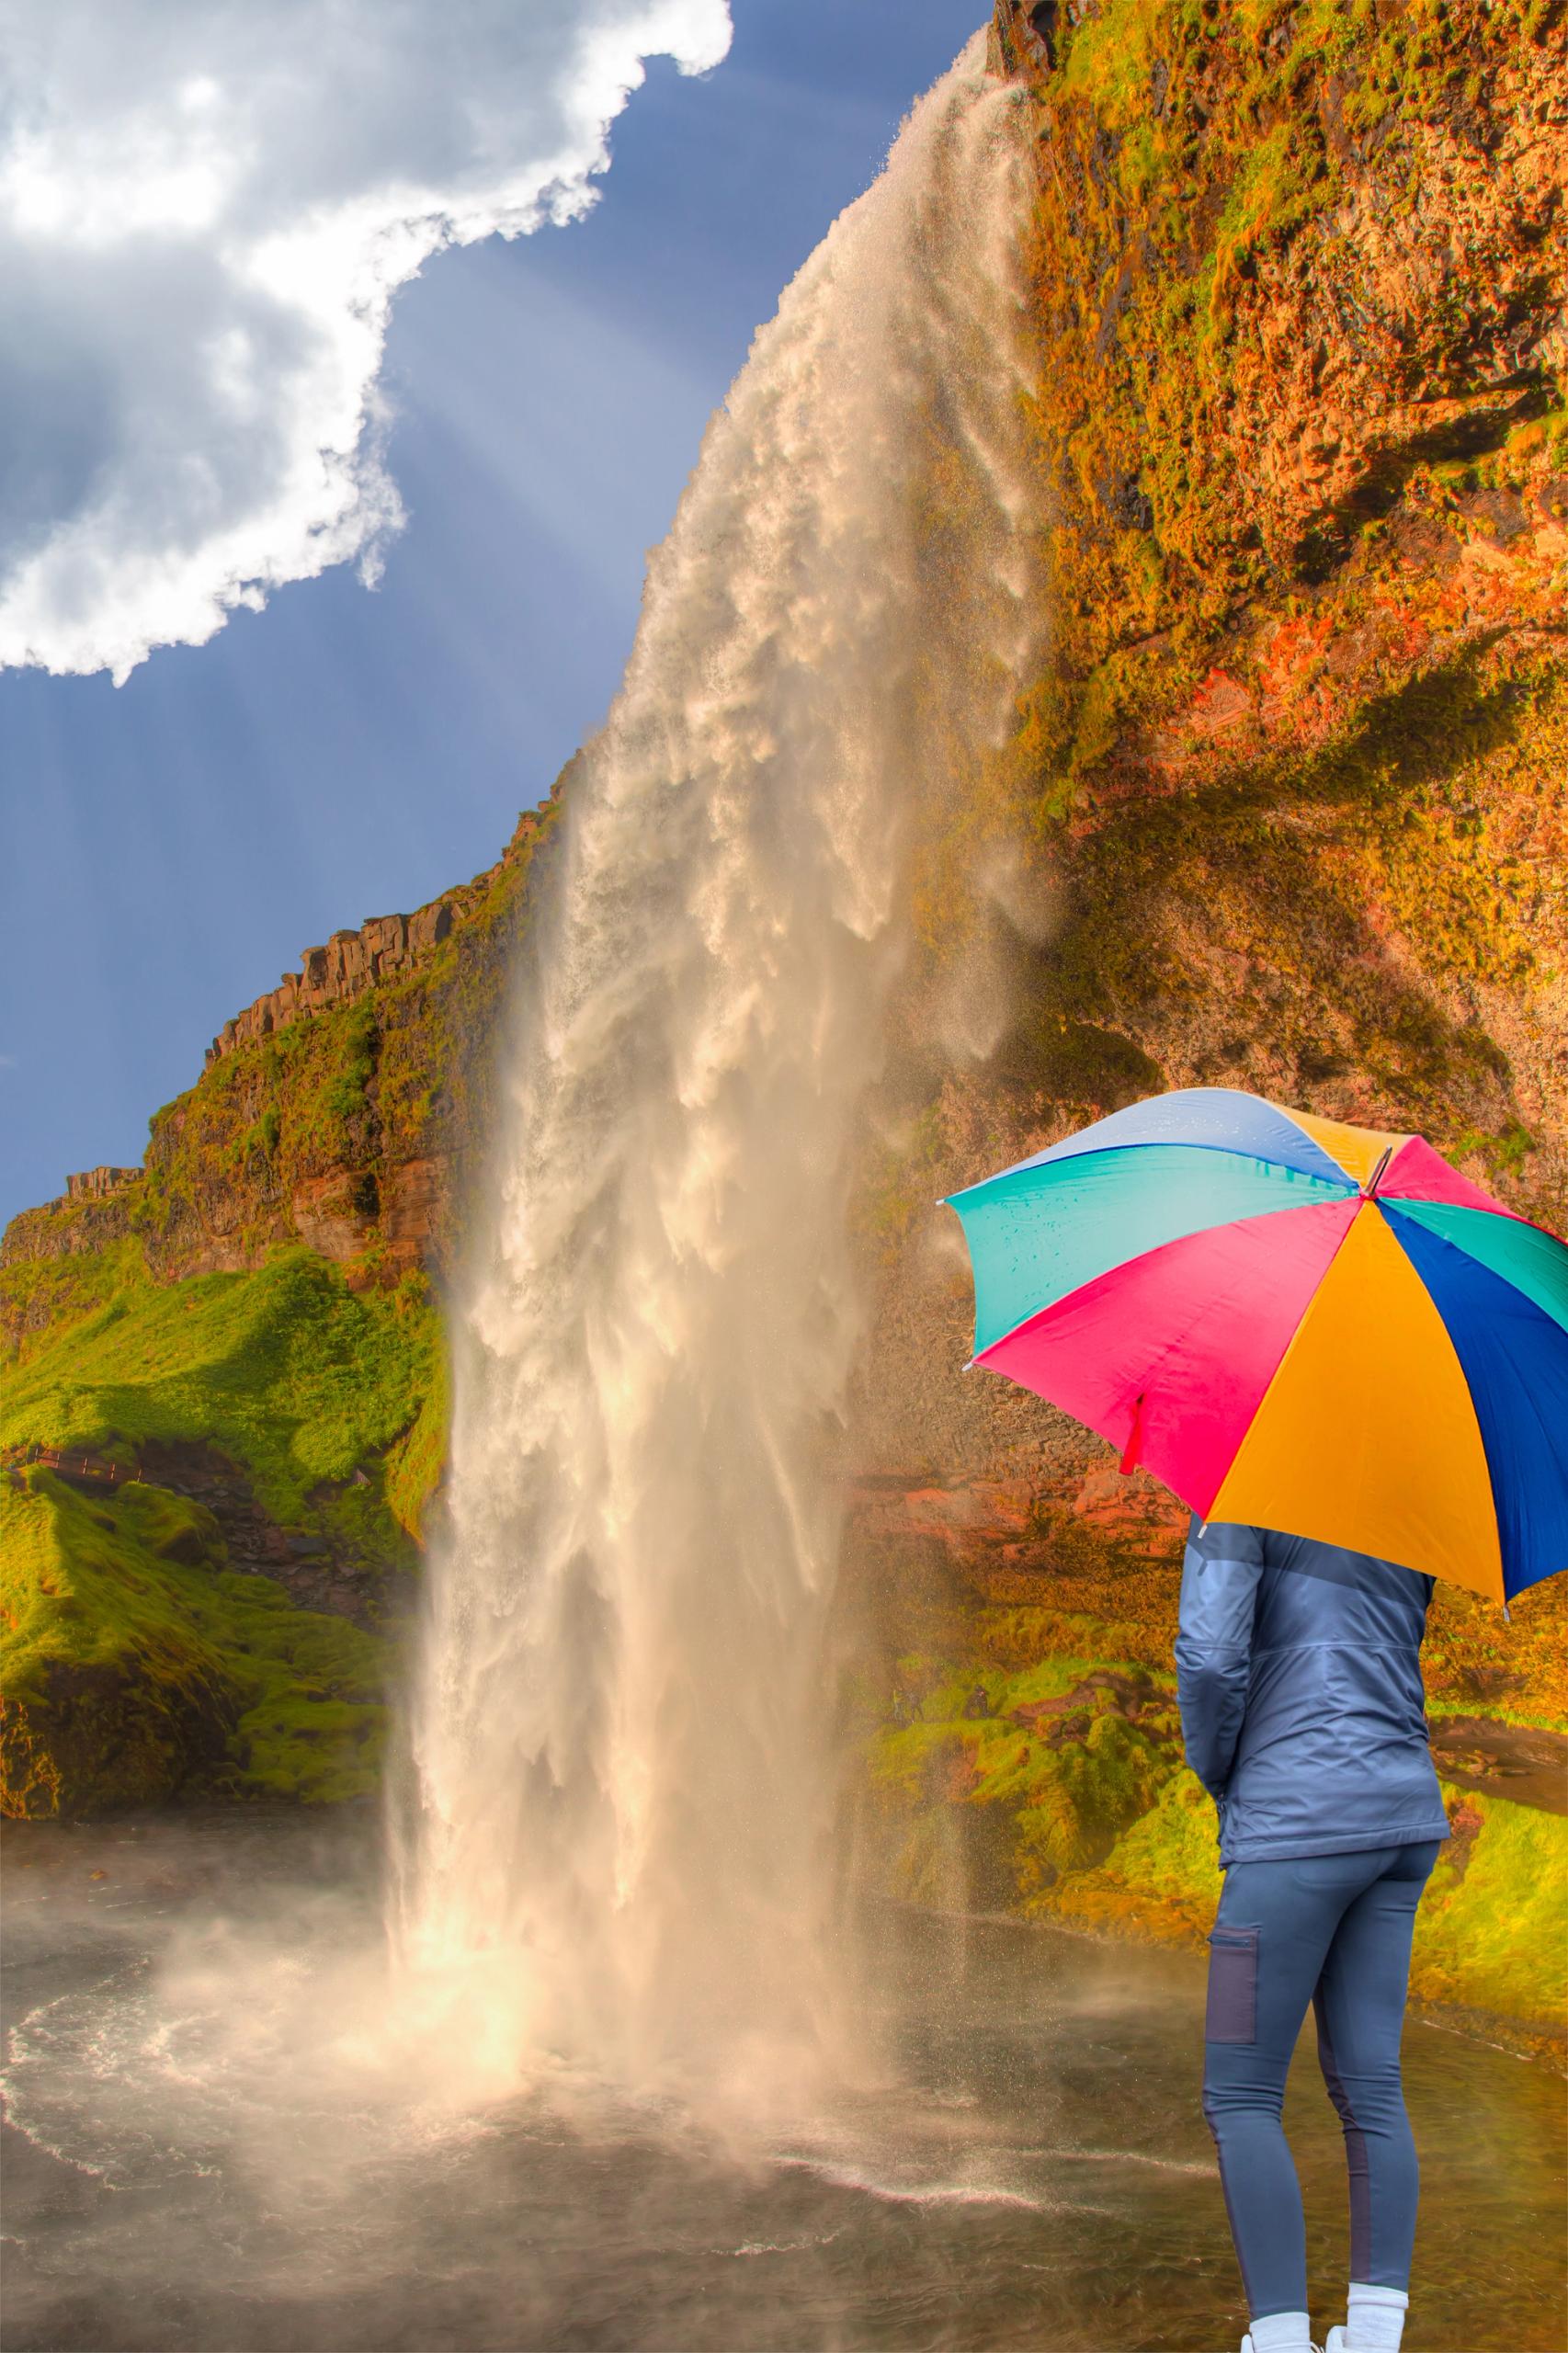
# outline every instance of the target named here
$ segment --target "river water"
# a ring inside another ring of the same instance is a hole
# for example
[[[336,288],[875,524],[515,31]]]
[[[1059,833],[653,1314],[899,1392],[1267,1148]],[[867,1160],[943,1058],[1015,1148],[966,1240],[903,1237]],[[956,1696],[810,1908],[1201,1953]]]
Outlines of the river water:
[[[6,1824],[5,2326],[6,2353],[289,2353],[667,2348],[669,2353],[848,2353],[848,2348],[1233,2348],[1243,2325],[1216,2177],[1195,2099],[1202,1983],[1199,1957],[1110,1947],[1009,1926],[870,1911],[842,1950],[861,2063],[757,2131],[653,2097],[632,2103],[575,2063],[545,2059],[508,2097],[476,2097],[460,2052],[392,2013],[374,1817],[227,1813],[80,1827]],[[1413,2022],[1406,2066],[1426,2181],[1409,2353],[1531,2353],[1562,2344],[1563,2085],[1545,2068]],[[1322,2303],[1340,2273],[1345,2240],[1338,2135],[1304,2049],[1291,2097]]]

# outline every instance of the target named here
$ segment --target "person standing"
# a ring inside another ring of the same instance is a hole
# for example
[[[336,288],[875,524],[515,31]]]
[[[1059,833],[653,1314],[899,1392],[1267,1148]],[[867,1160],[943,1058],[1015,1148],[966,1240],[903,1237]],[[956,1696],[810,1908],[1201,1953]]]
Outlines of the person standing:
[[[1415,1913],[1449,1828],[1427,1740],[1419,1653],[1434,1580],[1382,1560],[1261,1528],[1193,1520],[1185,1556],[1176,1657],[1186,1759],[1216,1802],[1223,1888],[1210,1943],[1203,2094],[1252,2324],[1242,2353],[1311,2353],[1303,2208],[1280,2113],[1290,2059],[1309,2004],[1314,2008],[1321,2071],[1343,2128],[1349,2179],[1350,2266],[1346,2324],[1331,2331],[1326,2353],[1398,2353],[1406,2312],[1418,2192],[1417,2157],[1403,2097],[1400,2055]]]

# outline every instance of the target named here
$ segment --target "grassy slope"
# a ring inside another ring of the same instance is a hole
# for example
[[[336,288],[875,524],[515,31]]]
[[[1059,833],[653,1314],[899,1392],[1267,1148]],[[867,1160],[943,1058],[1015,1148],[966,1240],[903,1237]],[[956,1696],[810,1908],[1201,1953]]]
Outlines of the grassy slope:
[[[414,1565],[422,1512],[438,1480],[446,1448],[446,1370],[438,1320],[422,1266],[437,1267],[452,1237],[449,1206],[489,1134],[492,1040],[526,913],[533,859],[555,829],[560,790],[523,819],[500,864],[449,894],[458,917],[448,938],[358,998],[224,1056],[151,1121],[145,1174],[108,1200],[50,1203],[12,1223],[0,1269],[0,1462],[34,1445],[82,1447],[129,1465],[143,1441],[199,1441],[239,1467],[263,1512],[289,1533],[318,1539],[398,1616],[397,1583]],[[55,1491],[47,1545],[13,1484],[0,1545],[7,1589],[0,1667],[12,1704],[0,1806],[72,1812],[199,1788],[280,1789],[327,1798],[365,1787],[380,1733],[371,1699],[386,1674],[384,1641],[297,1608],[281,1587],[224,1570],[219,1547],[199,1566],[171,1564],[142,1542],[123,1491],[95,1518]],[[85,1626],[101,1634],[101,1654],[79,1654]],[[255,1668],[264,1646],[271,1662],[263,1693]]]
[[[85,1811],[198,1789],[341,1798],[370,1786],[378,1756],[388,1643],[344,1620],[302,1610],[271,1580],[228,1570],[211,1516],[183,1498],[138,1483],[90,1498],[34,1469],[0,1484],[0,1541],[6,1627],[0,1659],[7,1711],[1,1802],[8,1812]],[[329,1534],[338,1547],[375,1566],[412,1564],[408,1533],[440,1465],[430,1411],[442,1393],[437,1322],[418,1278],[390,1294],[350,1291],[339,1269],[305,1250],[283,1251],[252,1272],[153,1284],[132,1245],[105,1254],[119,1283],[108,1298],[33,1336],[8,1370],[0,1413],[0,1446],[16,1457],[33,1442],[82,1447],[129,1465],[141,1440],[205,1440],[242,1468],[267,1513],[285,1528]]]
[[[437,1321],[420,1277],[390,1294],[350,1291],[339,1268],[307,1250],[283,1250],[254,1272],[198,1277],[176,1285],[158,1285],[121,1260],[122,1282],[111,1297],[84,1316],[53,1325],[12,1363],[0,1407],[0,1449],[43,1443],[85,1446],[129,1460],[139,1439],[206,1438],[249,1471],[260,1501],[280,1521],[303,1523],[315,1484],[347,1479],[362,1463],[371,1470],[414,1424],[430,1387]]]
[[[886,1870],[899,1892],[917,1902],[1013,1909],[1031,1917],[1115,1933],[1193,1942],[1208,1933],[1220,1887],[1212,1803],[1182,1762],[1166,1634],[1143,1644],[1085,1612],[1071,1621],[1017,1608],[980,1608],[970,1620],[965,1655],[900,1660],[893,1709],[866,1729],[870,1776],[882,1818]],[[1568,2004],[1568,1844],[1562,1818],[1447,1785],[1444,1797],[1454,1830],[1419,1916],[1413,1975],[1417,1997],[1512,2018],[1532,2033],[1560,2038]],[[1520,1611],[1538,1620],[1544,1672],[1562,1684],[1562,1613],[1552,1595]],[[1073,1693],[1073,1714],[1060,1747],[1049,1743],[1050,1715],[1030,1718],[1032,1705]],[[1538,1698],[1524,1720],[1568,1724],[1568,1711]],[[1442,1682],[1446,1662],[1439,1654],[1432,1679]],[[1126,1654],[1144,1648],[1153,1665]]]
[[[183,1793],[287,1795],[319,1801],[359,1795],[374,1785],[383,1724],[384,1643],[344,1620],[299,1609],[271,1580],[228,1571],[215,1521],[188,1500],[132,1483],[102,1499],[81,1496],[43,1470],[0,1484],[0,1597],[6,1619],[0,1760],[7,1813],[86,1813]]]

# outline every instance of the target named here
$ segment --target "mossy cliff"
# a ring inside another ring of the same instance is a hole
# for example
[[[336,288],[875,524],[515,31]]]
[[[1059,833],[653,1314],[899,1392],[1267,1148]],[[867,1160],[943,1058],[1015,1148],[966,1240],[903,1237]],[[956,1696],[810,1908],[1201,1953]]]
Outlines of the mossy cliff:
[[[525,813],[497,865],[441,896],[441,923],[426,925],[426,939],[381,971],[372,959],[334,987],[301,995],[296,1014],[210,1054],[200,1080],[153,1116],[144,1165],[99,1197],[62,1198],[13,1219],[0,1245],[0,1339],[17,1346],[85,1303],[110,1296],[132,1267],[157,1280],[257,1267],[273,1248],[300,1243],[344,1267],[353,1288],[392,1286],[411,1270],[443,1267],[457,1210],[490,1134],[494,1040],[536,869],[547,857],[570,767],[538,810]]]
[[[145,1165],[15,1218],[0,1245],[0,1812],[67,1813],[210,1792],[343,1798],[375,1785],[384,1727],[382,1701],[413,1602],[421,1523],[446,1453],[446,1372],[435,1292],[489,1129],[494,1041],[536,870],[561,806],[559,784],[488,872],[443,894],[437,921],[386,919],[368,933],[396,932],[396,957],[337,956],[335,984],[312,986],[312,971],[225,1027],[197,1085],[153,1117]],[[212,1540],[169,1560],[144,1538],[150,1512],[197,1513]],[[61,1475],[33,1468],[41,1449]]]
[[[304,977],[225,1028],[198,1084],[153,1116],[142,1170],[112,1172],[11,1222],[0,1247],[0,1558],[6,1615],[0,1703],[0,1811],[74,1813],[214,1790],[345,1797],[374,1784],[382,1733],[381,1699],[412,1603],[420,1524],[446,1452],[446,1371],[434,1292],[489,1132],[494,1044],[536,868],[546,864],[561,783],[525,817],[495,868],[443,895],[437,921],[392,919],[401,953],[350,961],[332,986]],[[203,1512],[213,1541],[174,1565],[142,1539],[150,1511]],[[40,1450],[60,1474],[38,1484]]]
[[[1121,1483],[1101,1447],[1025,1395],[971,1375],[962,1253],[933,1198],[1140,1093],[1219,1080],[1370,1124],[1417,1129],[1524,1210],[1568,1225],[1568,679],[1567,49],[1561,6],[1505,1],[1122,0],[1028,10],[1003,0],[991,33],[994,66],[1029,84],[1037,164],[1022,251],[1037,366],[1024,403],[1050,580],[1047,651],[1002,744],[927,816],[910,878],[913,949],[855,1203],[873,1308],[855,1421],[859,1467],[846,1571],[866,1842],[889,1881],[915,1894],[1151,1934],[1195,1935],[1213,1893],[1212,1825],[1179,1764],[1168,1678],[1181,1514],[1142,1478]],[[7,1806],[66,1811],[201,1788],[335,1793],[371,1771],[376,1698],[367,1651],[335,1657],[310,1628],[334,1622],[384,1656],[445,1439],[439,1347],[426,1282],[450,1263],[465,1187],[489,1134],[494,1038],[558,795],[489,874],[450,894],[450,927],[386,970],[344,940],[340,995],[314,995],[311,972],[231,1028],[201,1080],[155,1118],[143,1173],[15,1221],[0,1251],[5,1446],[87,1449],[85,1476],[18,1468],[0,1495],[15,1642]],[[1563,1897],[1564,1604],[1551,1586],[1524,1598],[1509,1629],[1465,1597],[1445,1597],[1433,1620],[1430,1682],[1456,1836],[1423,1929],[1418,1981],[1432,1996],[1549,2025],[1558,1995],[1509,1924]],[[950,466],[930,486],[932,546],[965,485]],[[141,1472],[140,1484],[94,1487],[93,1467]]]
[[[926,1901],[1006,1908],[1120,1933],[1196,1937],[1212,1915],[1213,1813],[1181,1766],[1169,1677],[1183,1512],[1142,1475],[1121,1481],[1106,1449],[1018,1390],[971,1374],[968,1275],[954,1221],[933,1199],[1143,1093],[1191,1084],[1237,1084],[1331,1116],[1425,1134],[1521,1211],[1568,1230],[1568,21],[1558,6],[1139,0],[1028,8],[1002,0],[992,34],[993,61],[1035,97],[1036,183],[1025,256],[1039,369],[1028,407],[1051,576],[1051,650],[1004,745],[922,843],[914,889],[919,940],[858,1207],[877,1300],[861,1393],[848,1585],[867,1672],[858,1692],[870,1770],[864,1841],[893,1884]],[[1435,1745],[1455,1835],[1422,1919],[1417,1989],[1561,2032],[1568,1883],[1568,1606],[1560,1579],[1500,1614],[1454,1591],[1439,1595],[1427,1649]]]
[[[105,1252],[113,1296],[85,1313],[69,1313],[11,1356],[0,1404],[0,1597],[6,1628],[0,1707],[0,1786],[6,1813],[80,1813],[181,1794],[283,1792],[313,1799],[356,1795],[375,1785],[394,1643],[414,1590],[415,1531],[443,1445],[437,1317],[417,1274],[389,1290],[350,1290],[340,1269],[305,1248],[278,1250],[257,1270],[154,1283],[133,1244]]]
[[[87,1498],[40,1469],[0,1485],[0,1584],[8,1622],[0,1757],[10,1813],[85,1813],[143,1801],[149,1792],[286,1796],[325,1801],[359,1795],[374,1786],[385,1711],[383,1645],[342,1617],[296,1608],[279,1584],[230,1569],[217,1520],[200,1506],[146,1484]]]

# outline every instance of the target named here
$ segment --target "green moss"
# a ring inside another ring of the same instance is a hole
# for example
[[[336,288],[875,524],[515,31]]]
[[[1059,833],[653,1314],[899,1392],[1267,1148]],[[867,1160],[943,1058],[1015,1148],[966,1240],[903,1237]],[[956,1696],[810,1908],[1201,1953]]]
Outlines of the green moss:
[[[1036,1770],[1016,1814],[1018,1886],[1027,1911],[1065,1875],[1090,1867],[1122,1827],[1144,1813],[1172,1769],[1168,1745],[1108,1711],[1096,1717],[1083,1739],[1071,1742],[1051,1756],[1049,1771]]]
[[[449,1365],[442,1330],[437,1324],[432,1338],[430,1377],[416,1417],[390,1450],[385,1466],[385,1494],[388,1506],[399,1525],[416,1540],[423,1534],[426,1512],[439,1488],[445,1472],[450,1419]]]
[[[300,1523],[311,1517],[310,1491],[321,1482],[345,1481],[413,1427],[432,1392],[437,1345],[435,1311],[418,1295],[354,1294],[336,1267],[305,1250],[294,1248],[251,1273],[207,1275],[167,1286],[134,1281],[96,1313],[54,1328],[9,1375],[0,1413],[0,1445],[132,1446],[147,1438],[208,1440],[244,1466],[265,1507],[278,1520]],[[396,1529],[383,1508],[382,1531],[390,1552],[397,1550]]]
[[[1312,126],[1293,120],[1277,125],[1242,158],[1216,228],[1213,261],[1209,276],[1209,305],[1211,326],[1217,328],[1228,320],[1231,295],[1236,280],[1247,273],[1259,248],[1284,239],[1308,217],[1317,200],[1317,189],[1328,177],[1320,137],[1312,137]]]
[[[385,1644],[347,1622],[300,1610],[272,1581],[228,1571],[216,1521],[190,1501],[136,1483],[91,1499],[36,1469],[0,1484],[0,1597],[6,1630],[0,1643],[0,1807],[9,1813],[83,1813],[196,1793],[284,1792],[305,1800],[330,1801],[360,1794],[375,1784],[384,1719]]]
[[[363,1001],[346,1009],[335,1024],[339,1046],[335,1065],[324,1090],[324,1108],[345,1140],[351,1136],[355,1123],[365,1119],[369,1110],[369,1087],[375,1072],[379,1025],[373,1002]]]
[[[1123,1827],[1146,1811],[1172,1770],[1173,1712],[1152,1677],[1133,1668],[1131,1680],[1144,1698],[1135,1722],[1120,1711],[1116,1694],[1127,1670],[1105,1670],[1091,1658],[1058,1652],[1017,1669],[987,1661],[957,1669],[905,1658],[898,1669],[904,1707],[916,1709],[913,1721],[880,1728],[870,1751],[872,1782],[906,1820],[896,1877],[910,1893],[949,1847],[937,1816],[956,1805],[972,1813],[966,1843],[983,1853],[987,1900],[1031,1910],[1061,1879],[1096,1864]]]
[[[239,1719],[233,1750],[235,1770],[224,1779],[241,1793],[267,1791],[312,1802],[335,1802],[372,1791],[379,1778],[386,1725],[385,1688],[390,1660],[385,1643],[341,1619],[298,1609],[270,1580],[229,1574],[220,1580],[221,1599],[233,1631],[225,1657],[246,1704]]]
[[[1561,2033],[1568,2023],[1568,1824],[1563,1818],[1481,1794],[1447,1791],[1457,1836],[1441,1858],[1417,1915],[1412,1982],[1420,1995],[1538,2022]]]
[[[974,1646],[966,1659],[905,1654],[881,1699],[867,1690],[869,1779],[883,1821],[882,1868],[902,1896],[936,1906],[996,1909],[1095,1931],[1197,1944],[1209,1933],[1221,1889],[1215,1807],[1183,1762],[1170,1668],[1170,1626],[1163,1620],[1145,1646],[1130,1625],[1027,1605],[968,1608],[961,1621]],[[1494,2014],[1536,2037],[1562,2032],[1567,1954],[1560,1927],[1568,1908],[1568,1822],[1553,1814],[1448,1789],[1453,1833],[1418,1915],[1412,1984],[1416,1998]],[[1485,1701],[1485,1713],[1530,1722],[1557,1721],[1550,1695],[1561,1675],[1562,1596],[1544,1586],[1520,1598],[1515,1644],[1500,1654],[1495,1612],[1440,1588],[1428,1669],[1436,1715],[1452,1710],[1440,1692],[1457,1682],[1468,1714],[1477,1711],[1477,1676],[1506,1672],[1521,1705]],[[1175,1603],[1172,1566],[1115,1567],[1107,1538],[1080,1525],[1066,1531],[1055,1585],[1095,1599]]]
[[[1119,1921],[1131,1925],[1163,1915],[1193,1933],[1207,1933],[1221,1889],[1214,1804],[1194,1775],[1182,1766],[1165,1780],[1153,1803],[1125,1830],[1097,1869],[1055,1893],[1052,1901],[1035,1908],[1114,1926]]]

